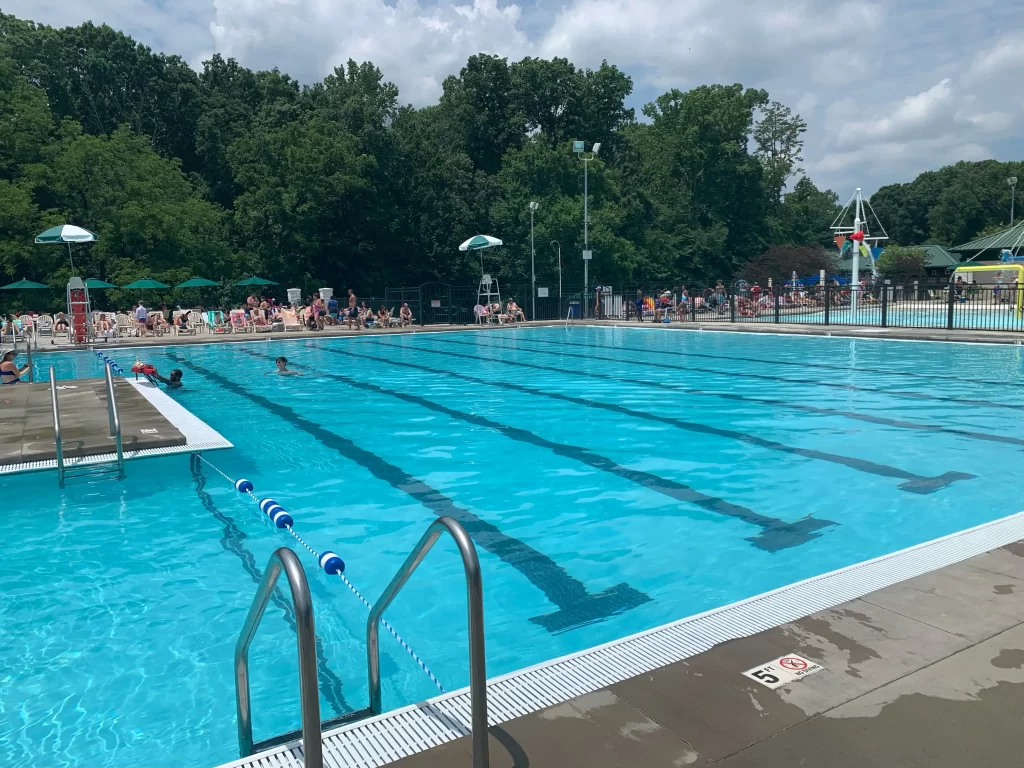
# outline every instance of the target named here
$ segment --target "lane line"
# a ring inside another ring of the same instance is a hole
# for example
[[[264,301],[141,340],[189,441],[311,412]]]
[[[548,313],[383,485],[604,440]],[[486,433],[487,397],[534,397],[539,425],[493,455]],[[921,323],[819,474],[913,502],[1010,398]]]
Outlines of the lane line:
[[[959,480],[973,479],[975,475],[959,472],[947,472],[935,477],[923,476],[894,467],[857,458],[791,446],[746,433],[634,410],[623,406],[509,383],[469,377],[480,384],[508,389],[617,413],[629,417],[662,423],[685,431],[722,437],[774,451],[815,459],[848,467],[864,473],[904,480],[898,487],[902,490],[920,494],[928,494],[946,487]],[[565,370],[531,363],[489,360],[476,356],[418,346],[391,344],[374,340],[368,344],[429,353],[472,360],[499,363],[566,374]],[[322,347],[331,352],[387,362],[384,358]],[[451,376],[452,372],[421,366],[424,371]]]
[[[314,438],[322,444],[363,467],[376,477],[419,502],[438,516],[447,515],[459,521],[478,545],[518,571],[545,595],[549,601],[558,607],[558,611],[529,619],[551,632],[561,632],[598,622],[651,601],[650,597],[624,582],[597,593],[591,593],[582,582],[571,576],[551,558],[519,540],[505,534],[497,527],[458,505],[444,494],[372,452],[304,417],[292,409],[246,389],[222,375],[193,362],[184,360],[175,353],[165,350],[164,355],[179,365],[187,367],[231,392],[246,399]]]
[[[418,406],[463,422],[495,431],[512,440],[536,446],[630,481],[681,502],[695,505],[709,512],[735,518],[762,529],[760,535],[745,539],[761,549],[772,552],[802,544],[820,536],[817,530],[838,524],[832,521],[807,517],[792,523],[760,514],[750,509],[700,492],[686,485],[650,473],[621,466],[613,460],[583,447],[550,441],[529,431],[494,421],[486,417],[453,409],[425,398],[334,373],[329,373],[290,361],[292,367],[309,371],[360,390],[373,392]],[[274,356],[267,356],[248,350],[241,351],[260,360],[272,360]],[[387,361],[395,366],[404,364]]]

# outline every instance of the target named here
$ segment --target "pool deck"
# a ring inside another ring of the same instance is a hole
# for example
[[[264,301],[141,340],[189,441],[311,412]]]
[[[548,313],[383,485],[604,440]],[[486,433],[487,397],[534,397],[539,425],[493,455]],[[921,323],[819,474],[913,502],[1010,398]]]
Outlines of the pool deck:
[[[761,768],[997,768],[1024,764],[1024,599],[1024,542],[1017,542],[908,580],[755,635],[723,643],[706,652],[491,728],[490,761],[491,768],[603,768],[607,766]],[[822,671],[773,690],[741,675],[771,660],[793,653],[824,667]],[[468,737],[391,763],[398,768],[469,768],[471,761]]]
[[[882,328],[871,326],[855,326],[812,324],[736,323],[719,321],[660,324],[610,320],[606,321],[582,320],[575,325],[641,328],[649,330],[682,330],[705,332],[763,333],[806,336],[822,336],[900,340],[1024,345],[1024,332],[973,330],[950,330],[935,328]],[[470,331],[507,331],[513,328],[565,326],[565,320],[526,322],[515,326],[445,325],[414,326],[407,328],[352,330],[331,327],[321,331],[297,331],[285,332],[172,335],[137,337],[122,337],[114,340],[75,346],[64,343],[48,344],[43,339],[34,354],[86,349],[136,348],[154,346],[294,340]]]

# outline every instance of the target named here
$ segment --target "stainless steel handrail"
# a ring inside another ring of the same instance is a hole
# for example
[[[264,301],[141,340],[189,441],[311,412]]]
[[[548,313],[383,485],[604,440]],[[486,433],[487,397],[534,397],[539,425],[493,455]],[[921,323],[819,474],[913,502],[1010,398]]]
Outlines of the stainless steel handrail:
[[[317,670],[315,625],[311,597],[304,571],[295,553],[284,546],[273,553],[267,566],[237,642],[234,656],[238,736],[240,757],[248,757],[253,751],[251,708],[249,682],[248,651],[281,573],[285,574],[290,586],[295,617],[298,646],[302,740],[305,768],[323,768],[322,741]]]
[[[56,456],[58,479],[58,487],[63,489],[65,484],[64,480],[65,472],[62,444],[62,439],[59,409],[57,395],[55,369],[51,366],[49,369],[49,373],[54,430],[54,435],[56,450]]]
[[[26,337],[26,350],[28,373],[28,379],[29,383],[34,383],[34,368],[32,356],[32,346]]]
[[[381,617],[441,535],[447,531],[455,541],[462,558],[467,585],[472,736],[473,742],[473,768],[488,768],[489,763],[483,604],[482,581],[478,556],[471,539],[463,527],[451,517],[440,517],[430,525],[372,609],[367,621],[367,644],[370,708],[374,714],[381,714],[381,685],[379,655],[379,626]]]
[[[108,404],[108,421],[111,436],[115,437],[118,472],[119,479],[124,479],[125,475],[124,464],[122,432],[116,400],[115,390],[111,365],[105,364],[105,375]]]

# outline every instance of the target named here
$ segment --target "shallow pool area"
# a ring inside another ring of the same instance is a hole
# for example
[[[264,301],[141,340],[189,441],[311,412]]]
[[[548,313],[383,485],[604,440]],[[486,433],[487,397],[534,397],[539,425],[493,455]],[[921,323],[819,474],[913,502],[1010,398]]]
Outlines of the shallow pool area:
[[[371,599],[378,596],[433,518],[451,514],[471,532],[484,570],[488,675],[506,673],[1024,510],[1024,351],[1021,347],[714,333],[654,328],[560,327],[150,348],[143,354],[163,372],[178,366],[187,384],[175,399],[237,446],[207,458],[230,477],[245,477],[286,506],[309,543],[341,554],[351,580]],[[46,767],[211,766],[236,757],[232,652],[260,576],[274,548],[295,545],[219,474],[181,455],[131,464],[125,481],[71,486],[60,492],[49,474],[18,476],[5,481],[8,540],[0,577],[6,598],[0,606],[0,765]],[[454,546],[442,539],[387,615],[449,691],[467,685],[465,584]],[[366,706],[365,607],[300,549],[311,585],[319,637],[318,660],[322,715],[329,717]],[[255,736],[259,739],[299,726],[293,615],[285,597],[272,604],[253,645],[251,660]],[[437,690],[409,656],[385,635],[382,644],[385,709],[431,697]],[[91,351],[37,356],[64,378],[101,375],[101,362]],[[302,376],[270,375],[279,354]],[[107,352],[127,370],[136,351]]]

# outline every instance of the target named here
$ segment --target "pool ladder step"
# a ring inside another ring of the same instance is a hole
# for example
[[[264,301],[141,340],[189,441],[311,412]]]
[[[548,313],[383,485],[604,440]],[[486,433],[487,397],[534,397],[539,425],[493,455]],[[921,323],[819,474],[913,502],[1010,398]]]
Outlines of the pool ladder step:
[[[431,524],[371,609],[367,621],[367,649],[369,696],[369,707],[322,722],[320,716],[315,627],[311,597],[304,570],[295,552],[283,546],[273,553],[263,575],[236,645],[234,655],[239,753],[242,758],[301,738],[304,768],[324,768],[322,730],[380,715],[382,708],[378,636],[382,616],[442,534],[446,532],[455,540],[463,562],[467,587],[473,768],[489,768],[482,581],[479,562],[475,546],[463,527],[451,517],[440,517]],[[294,609],[299,661],[301,729],[253,743],[248,658],[249,648],[282,572],[288,580]]]
[[[58,481],[58,487],[64,488],[69,479],[83,482],[91,479],[113,477],[123,481],[125,474],[122,434],[111,367],[106,363],[105,371],[106,396],[110,436],[115,439],[116,451],[116,458],[110,460],[85,464],[68,463],[65,459],[55,372],[53,367],[49,367],[49,373]]]

